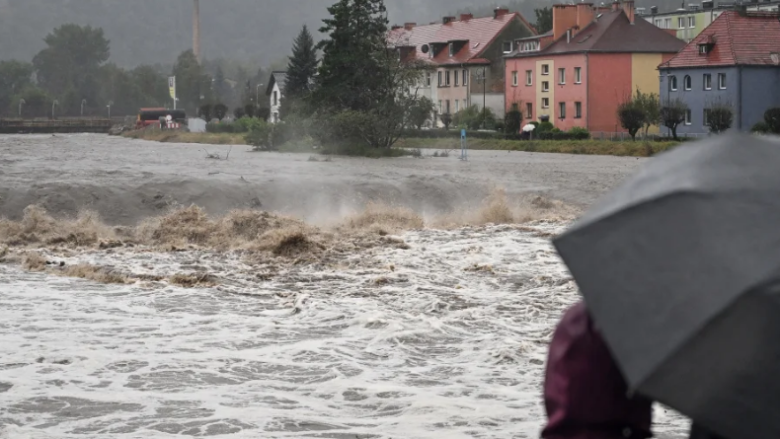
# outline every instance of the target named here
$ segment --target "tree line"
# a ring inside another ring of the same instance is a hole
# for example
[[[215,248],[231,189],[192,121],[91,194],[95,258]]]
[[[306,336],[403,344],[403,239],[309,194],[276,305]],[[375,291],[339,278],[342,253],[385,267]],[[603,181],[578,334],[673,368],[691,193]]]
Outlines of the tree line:
[[[122,115],[135,115],[141,107],[173,107],[168,86],[168,76],[177,76],[177,107],[187,110],[188,114],[198,114],[200,107],[222,105],[232,108],[252,107],[252,112],[260,112],[263,106],[267,107],[262,86],[258,87],[268,75],[267,71],[247,63],[233,62],[221,59],[199,63],[191,50],[181,53],[171,65],[141,65],[131,69],[125,69],[110,61],[110,41],[106,38],[102,29],[72,24],[66,24],[55,29],[44,38],[45,46],[30,62],[14,61],[0,61],[0,116],[31,118]]]

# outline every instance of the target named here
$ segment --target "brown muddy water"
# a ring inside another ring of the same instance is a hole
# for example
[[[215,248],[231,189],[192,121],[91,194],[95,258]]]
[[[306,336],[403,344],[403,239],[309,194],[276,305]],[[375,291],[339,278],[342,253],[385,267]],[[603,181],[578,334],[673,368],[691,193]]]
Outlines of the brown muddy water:
[[[641,159],[476,151],[465,164],[454,158],[348,159],[312,161],[305,155],[250,153],[246,147],[233,147],[228,160],[205,159],[206,153],[226,155],[228,147],[159,144],[93,135],[0,137],[0,224],[0,430],[8,438],[156,438],[188,436],[302,438],[537,438],[544,419],[540,390],[547,342],[562,311],[577,299],[576,287],[549,243],[578,212],[636,168]],[[685,419],[659,406],[655,427],[662,437],[685,437]]]

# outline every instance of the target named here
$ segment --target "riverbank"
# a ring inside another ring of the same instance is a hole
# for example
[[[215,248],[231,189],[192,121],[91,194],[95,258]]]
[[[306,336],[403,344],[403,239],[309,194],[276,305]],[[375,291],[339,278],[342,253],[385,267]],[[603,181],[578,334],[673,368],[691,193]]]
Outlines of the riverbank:
[[[469,139],[468,144],[469,150],[500,151],[517,151],[547,153],[641,157],[649,157],[677,146],[679,142],[612,141],[592,140],[566,140],[524,141],[493,139]],[[129,138],[168,143],[182,143],[224,145],[246,145],[245,133],[193,133],[174,131],[164,131],[144,130],[128,132],[122,135]],[[396,144],[396,148],[412,150],[427,150],[450,151],[460,149],[460,139],[402,138]],[[284,145],[280,148],[281,152],[315,153],[317,150],[296,145]]]

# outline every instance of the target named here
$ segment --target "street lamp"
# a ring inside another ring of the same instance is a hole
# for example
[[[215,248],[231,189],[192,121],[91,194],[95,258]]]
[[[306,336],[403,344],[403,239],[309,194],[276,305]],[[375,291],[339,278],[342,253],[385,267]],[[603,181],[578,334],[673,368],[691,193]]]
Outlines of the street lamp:
[[[56,118],[55,117],[55,107],[59,105],[59,104],[58,100],[54,100],[52,104],[52,119]]]
[[[86,99],[82,99],[81,104],[81,117],[85,116],[84,115],[84,108],[87,102]]]
[[[23,99],[20,99],[19,104],[19,115],[20,119],[22,115],[22,108],[26,103],[27,102]]]
[[[113,101],[109,101],[107,105],[108,113],[108,118],[111,119],[111,106],[114,104]]]

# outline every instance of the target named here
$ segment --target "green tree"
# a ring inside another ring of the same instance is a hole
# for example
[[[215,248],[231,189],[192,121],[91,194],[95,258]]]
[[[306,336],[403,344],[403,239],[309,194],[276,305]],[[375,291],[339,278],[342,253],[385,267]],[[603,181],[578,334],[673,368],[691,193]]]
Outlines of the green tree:
[[[61,96],[71,88],[75,90],[75,94],[93,102],[98,94],[97,85],[98,68],[109,59],[110,53],[109,41],[105,37],[102,29],[88,26],[84,27],[73,24],[67,24],[57,28],[45,37],[44,41],[47,47],[40,51],[33,59],[38,84],[50,93],[56,96]]]
[[[643,126],[644,126],[646,117],[643,109],[638,101],[629,97],[628,99],[623,102],[618,106],[617,113],[619,119],[622,127],[628,131],[634,141],[636,136],[636,135]]]
[[[51,111],[52,98],[42,89],[33,85],[29,84],[19,91],[12,97],[10,107],[7,112],[14,114],[18,114],[20,100],[23,101],[21,116],[25,118],[35,118],[48,117]]]
[[[216,71],[214,75],[214,87],[215,99],[220,102],[224,101],[228,96],[230,92],[230,88],[226,81],[225,74],[221,66],[218,66]]]
[[[222,121],[227,115],[228,111],[228,107],[221,103],[217,103],[219,104],[214,105],[213,109],[214,117],[215,117],[220,121]]]
[[[0,115],[10,108],[14,95],[20,92],[26,87],[31,84],[31,79],[33,71],[33,66],[28,63],[24,63],[16,61],[4,61],[0,63]],[[14,116],[19,111],[11,109],[6,112]]]
[[[204,74],[200,65],[192,50],[188,50],[180,54],[173,68],[173,74],[176,78],[178,106],[191,112],[196,114],[196,110],[200,105],[201,89],[203,85]]]
[[[652,93],[643,93],[637,89],[634,99],[636,105],[642,112],[644,116],[643,127],[645,139],[646,138],[650,127],[658,125],[661,123],[661,108],[658,94]]]
[[[515,135],[519,134],[522,127],[522,114],[517,107],[513,107],[513,109],[507,112],[505,116],[505,132],[508,134],[513,134]]]
[[[317,72],[317,66],[318,62],[315,44],[312,36],[307,27],[304,25],[299,35],[294,41],[292,55],[289,59],[289,63],[287,67],[287,78],[284,92],[285,100],[295,100],[307,97],[312,91],[313,82]]]
[[[767,110],[764,115],[764,121],[767,127],[767,131],[775,134],[780,134],[780,107],[774,107]]]
[[[675,140],[679,140],[676,131],[678,126],[685,121],[685,117],[690,108],[679,98],[669,101],[666,105],[661,108],[661,118],[663,125],[670,129],[672,135]]]
[[[379,74],[387,47],[386,37],[388,30],[388,21],[383,0],[341,0],[327,9],[332,17],[324,20],[324,25],[319,31],[329,36],[319,43],[319,48],[323,50],[323,59],[319,69],[318,81],[319,87],[315,93],[314,100],[317,104],[333,106],[340,110],[351,110],[360,111],[372,109],[377,102],[385,98],[388,92],[382,83],[385,79]]]
[[[543,34],[547,32],[552,30],[553,24],[553,19],[552,8],[548,7],[534,9],[536,20],[534,26],[539,34]]]
[[[147,65],[141,65],[131,71],[132,80],[143,95],[141,102],[141,107],[168,107],[172,105],[168,87],[167,76],[154,67]]]

